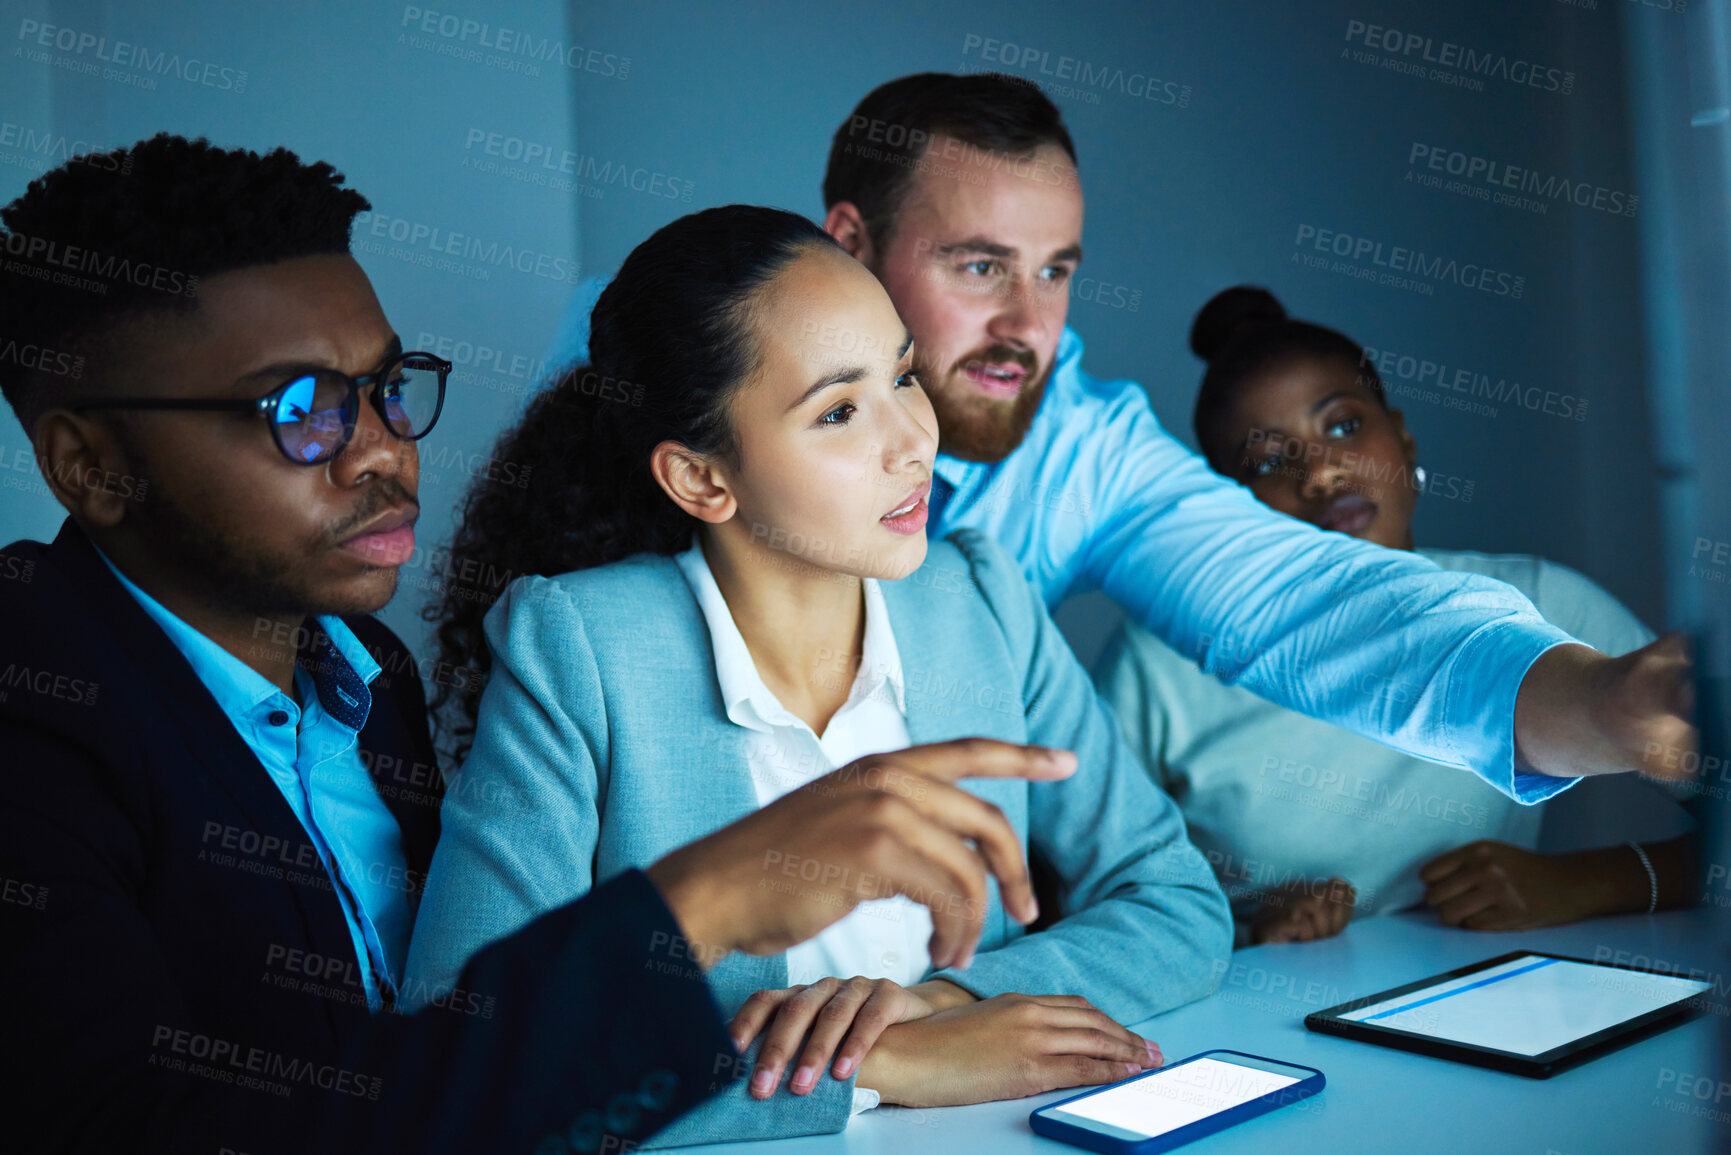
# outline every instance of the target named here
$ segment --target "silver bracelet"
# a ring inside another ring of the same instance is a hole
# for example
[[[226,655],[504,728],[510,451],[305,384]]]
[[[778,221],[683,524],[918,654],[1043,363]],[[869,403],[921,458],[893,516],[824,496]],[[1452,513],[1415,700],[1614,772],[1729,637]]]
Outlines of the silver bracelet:
[[[1650,886],[1650,900],[1647,913],[1654,913],[1657,907],[1658,893],[1658,886],[1656,873],[1645,850],[1633,840],[1626,844],[1636,853],[1649,878]]]

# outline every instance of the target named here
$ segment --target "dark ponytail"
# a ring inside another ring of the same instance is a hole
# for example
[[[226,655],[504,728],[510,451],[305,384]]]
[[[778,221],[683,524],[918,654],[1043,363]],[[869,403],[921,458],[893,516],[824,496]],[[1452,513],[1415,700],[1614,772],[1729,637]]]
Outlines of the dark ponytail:
[[[1385,409],[1387,404],[1383,383],[1361,345],[1334,329],[1290,318],[1281,303],[1265,288],[1241,285],[1223,290],[1208,301],[1195,317],[1188,341],[1194,354],[1209,364],[1197,395],[1192,424],[1204,456],[1215,471],[1234,477],[1236,447],[1226,443],[1225,427],[1240,388],[1299,360],[1332,361],[1349,366]]]
[[[512,580],[523,575],[552,575],[608,564],[641,552],[673,554],[687,547],[695,523],[662,492],[649,470],[653,447],[670,439],[700,453],[734,456],[735,442],[728,415],[731,397],[756,363],[747,314],[756,295],[797,256],[812,246],[835,242],[805,217],[775,209],[736,205],[703,210],[670,223],[634,249],[592,309],[588,364],[567,370],[529,404],[521,421],[501,437],[493,458],[513,465],[512,484],[479,477],[462,502],[441,596],[422,615],[437,625],[442,670],[461,671],[462,677],[440,678],[432,706],[435,722],[459,762],[472,742],[480,695],[491,665],[482,619]]]

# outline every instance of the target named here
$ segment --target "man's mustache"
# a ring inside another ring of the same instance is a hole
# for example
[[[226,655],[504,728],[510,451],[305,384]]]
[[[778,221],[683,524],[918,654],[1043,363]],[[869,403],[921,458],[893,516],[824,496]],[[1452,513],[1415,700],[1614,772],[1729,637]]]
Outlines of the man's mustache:
[[[381,510],[409,505],[418,506],[416,498],[396,479],[387,479],[376,484],[365,492],[355,513],[344,519],[325,533],[330,544],[341,542],[379,514]]]
[[[983,350],[970,353],[959,360],[956,365],[957,370],[973,366],[1010,362],[1022,366],[1031,378],[1039,364],[1039,359],[1033,352],[995,344]]]

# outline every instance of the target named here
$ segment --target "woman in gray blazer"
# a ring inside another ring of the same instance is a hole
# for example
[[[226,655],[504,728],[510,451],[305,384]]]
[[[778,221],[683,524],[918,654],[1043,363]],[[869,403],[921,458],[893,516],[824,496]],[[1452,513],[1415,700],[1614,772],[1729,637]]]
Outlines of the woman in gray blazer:
[[[818,940],[773,957],[732,956],[706,975],[743,1054],[717,1056],[715,1098],[660,1134],[651,1147],[832,1132],[878,1102],[945,1106],[1109,1081],[1162,1062],[1157,1047],[1121,1027],[1209,993],[1224,969],[1232,928],[1224,896],[1172,803],[1137,766],[1086,676],[1015,562],[971,531],[928,545],[923,531],[938,435],[932,407],[911,370],[911,338],[877,280],[806,219],[776,210],[729,205],[667,225],[632,253],[594,306],[589,365],[567,373],[530,407],[469,499],[446,573],[483,582],[447,586],[441,639],[452,670],[491,671],[458,687],[473,741],[449,788],[408,965],[405,1002],[433,1000],[480,948],[618,873],[648,863],[865,753],[976,735],[1075,751],[1079,769],[1065,781],[970,781],[968,790],[998,807],[1060,880],[1060,919],[1029,935],[1034,909],[1006,911],[992,887],[976,958],[932,938],[928,912],[903,898],[879,898],[869,874],[852,882],[861,903]],[[754,883],[802,901],[840,866],[770,850]],[[690,967],[704,943],[661,943],[667,968]],[[978,861],[932,881],[941,895]],[[486,610],[486,582],[511,584]]]

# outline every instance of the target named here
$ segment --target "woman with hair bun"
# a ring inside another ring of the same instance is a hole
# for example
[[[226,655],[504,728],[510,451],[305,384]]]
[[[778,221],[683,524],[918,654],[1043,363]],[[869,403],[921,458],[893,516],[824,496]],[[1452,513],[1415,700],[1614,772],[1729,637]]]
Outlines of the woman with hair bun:
[[[1022,933],[1034,909],[1006,910],[995,891],[969,909],[984,922],[976,957],[941,957],[927,910],[902,898],[869,898],[808,944],[768,957],[729,956],[705,975],[744,1055],[719,1057],[715,1098],[656,1137],[655,1147],[832,1132],[877,1101],[931,1107],[1014,1097],[1122,1078],[1163,1061],[1156,1046],[1122,1027],[1212,991],[1231,940],[1227,903],[1172,804],[1141,771],[1019,566],[975,531],[928,544],[923,527],[938,435],[933,409],[913,371],[912,338],[877,280],[807,219],[772,209],[730,205],[675,220],[632,251],[592,311],[589,365],[567,372],[502,441],[496,454],[533,478],[527,489],[480,481],[466,506],[451,569],[511,580],[492,609],[449,590],[442,641],[451,668],[491,667],[484,689],[453,687],[472,743],[449,791],[407,967],[411,990],[443,991],[478,949],[623,870],[650,862],[863,755],[976,736],[1074,751],[1079,768],[1064,781],[970,780],[966,790],[1000,811],[1060,877],[1060,918],[1038,935]],[[832,864],[770,854],[757,881],[797,903]],[[666,943],[665,966],[686,968],[705,943]],[[933,890],[959,898],[960,883],[936,877]],[[980,871],[973,859],[953,863],[961,879]]]
[[[1115,634],[1097,666],[1097,682],[1152,777],[1181,805],[1192,838],[1204,850],[1233,903],[1238,942],[1305,941],[1337,934],[1351,917],[1428,905],[1449,925],[1481,930],[1517,930],[1689,903],[1691,871],[1687,838],[1558,854],[1537,853],[1541,808],[1521,805],[1472,776],[1412,757],[1219,682],[1132,623]],[[1300,520],[1392,549],[1415,551],[1444,569],[1477,573],[1509,583],[1527,596],[1546,619],[1605,653],[1618,656],[1651,642],[1653,633],[1587,577],[1543,558],[1415,548],[1411,519],[1427,481],[1417,443],[1360,344],[1334,329],[1293,318],[1267,289],[1239,285],[1217,294],[1200,310],[1191,328],[1190,348],[1208,364],[1195,404],[1193,429],[1212,469],[1243,484],[1263,504]],[[1319,684],[1342,675],[1324,666],[1311,672]]]

